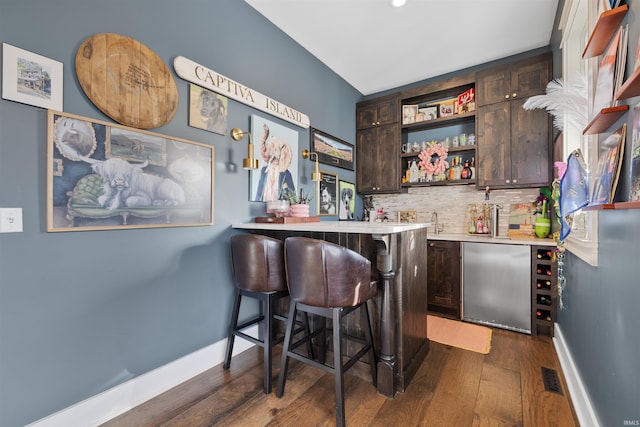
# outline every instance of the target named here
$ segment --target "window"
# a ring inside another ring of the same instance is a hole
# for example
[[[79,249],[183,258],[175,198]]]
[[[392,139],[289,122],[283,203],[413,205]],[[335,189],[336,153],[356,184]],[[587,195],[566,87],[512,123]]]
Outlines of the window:
[[[598,58],[582,59],[582,54],[598,15],[598,2],[590,0],[567,0],[564,6],[560,26],[563,36],[561,45],[563,68],[563,80],[569,82],[574,81],[582,76],[586,76],[589,93],[589,102],[592,106],[592,102],[597,72]],[[574,216],[571,233],[566,241],[566,248],[589,264],[597,266],[598,258],[597,211],[578,211]],[[563,133],[563,158],[567,159],[572,151],[579,148],[582,152],[591,171],[597,163],[598,145],[597,135],[584,135],[579,131],[565,126]],[[593,113],[589,107],[589,117],[593,117]]]

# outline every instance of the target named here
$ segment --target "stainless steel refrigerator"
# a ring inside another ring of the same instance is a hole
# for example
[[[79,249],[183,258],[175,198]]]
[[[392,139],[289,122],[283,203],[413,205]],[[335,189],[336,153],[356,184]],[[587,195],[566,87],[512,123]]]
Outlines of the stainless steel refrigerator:
[[[529,245],[499,244],[467,242],[463,242],[463,320],[526,333],[531,333],[531,250]]]

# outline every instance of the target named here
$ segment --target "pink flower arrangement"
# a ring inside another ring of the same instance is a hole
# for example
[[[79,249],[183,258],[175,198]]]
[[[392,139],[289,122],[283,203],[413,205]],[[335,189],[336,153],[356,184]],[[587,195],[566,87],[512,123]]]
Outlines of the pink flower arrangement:
[[[430,175],[438,175],[445,172],[449,165],[446,159],[448,155],[448,149],[444,147],[440,144],[434,141],[429,143],[428,148],[419,153],[418,157],[420,158],[419,167]],[[433,156],[438,156],[434,161]]]

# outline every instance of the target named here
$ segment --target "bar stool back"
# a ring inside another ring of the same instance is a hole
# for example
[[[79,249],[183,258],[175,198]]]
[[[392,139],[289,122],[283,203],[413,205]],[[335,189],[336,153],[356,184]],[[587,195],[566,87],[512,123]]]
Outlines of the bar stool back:
[[[285,260],[287,279],[291,300],[277,389],[277,397],[283,397],[289,358],[293,358],[334,374],[335,378],[336,410],[336,422],[338,426],[345,426],[344,385],[343,374],[363,356],[368,353],[373,384],[376,385],[376,359],[373,345],[371,324],[366,302],[377,294],[377,283],[371,279],[371,264],[369,260],[349,249],[324,241],[301,237],[291,237],[285,240]],[[325,364],[294,351],[298,347],[311,339],[310,334],[293,343],[295,333],[293,320],[298,311],[325,317],[332,320],[333,365]],[[345,316],[357,309],[361,309],[364,338],[352,336],[342,332],[341,321]],[[361,344],[360,350],[344,364],[342,339],[348,339]]]

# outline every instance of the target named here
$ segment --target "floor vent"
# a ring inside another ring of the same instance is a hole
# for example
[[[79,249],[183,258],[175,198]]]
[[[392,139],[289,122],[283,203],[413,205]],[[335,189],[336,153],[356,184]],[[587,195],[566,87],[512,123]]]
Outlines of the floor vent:
[[[542,378],[544,385],[545,391],[552,392],[563,396],[562,388],[560,384],[559,378],[556,370],[544,367],[541,366]]]

